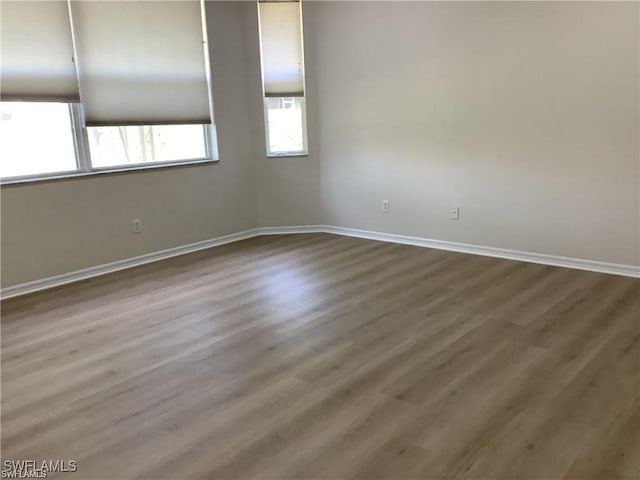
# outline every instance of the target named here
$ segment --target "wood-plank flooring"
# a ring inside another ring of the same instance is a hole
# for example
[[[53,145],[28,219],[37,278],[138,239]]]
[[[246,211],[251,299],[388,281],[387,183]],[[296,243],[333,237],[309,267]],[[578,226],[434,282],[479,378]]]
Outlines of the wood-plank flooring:
[[[158,478],[249,479],[640,479],[640,281],[635,279],[323,234],[256,238],[16,299],[2,302],[2,459],[76,460],[79,471],[49,477],[99,479]]]

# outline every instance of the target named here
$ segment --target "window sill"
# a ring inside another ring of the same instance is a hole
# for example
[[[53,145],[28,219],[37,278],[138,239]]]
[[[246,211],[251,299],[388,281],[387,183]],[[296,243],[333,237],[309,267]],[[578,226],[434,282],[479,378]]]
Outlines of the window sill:
[[[53,181],[75,179],[85,177],[92,177],[102,175],[109,175],[142,172],[151,170],[197,166],[208,164],[217,164],[220,160],[206,159],[198,160],[174,162],[167,162],[142,165],[134,165],[119,167],[94,169],[87,172],[78,171],[55,174],[38,175],[30,176],[9,178],[0,180],[0,186],[20,185]]]
[[[266,157],[269,158],[292,157],[307,157],[309,156],[308,152],[293,152],[291,153],[275,153],[267,154]]]

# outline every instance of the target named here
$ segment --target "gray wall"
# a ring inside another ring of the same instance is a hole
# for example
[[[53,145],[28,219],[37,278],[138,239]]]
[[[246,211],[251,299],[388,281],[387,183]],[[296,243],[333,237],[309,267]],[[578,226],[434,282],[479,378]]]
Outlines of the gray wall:
[[[3,187],[1,201],[2,229],[2,287],[8,286],[211,238],[256,227],[257,220],[253,147],[247,134],[251,127],[247,75],[247,51],[244,32],[245,13],[242,2],[213,2],[208,16],[213,74],[213,89],[219,141],[220,163],[213,164],[146,171]],[[143,234],[132,234],[132,218],[142,218]]]
[[[2,187],[2,287],[8,286],[261,226],[326,224],[633,265],[640,265],[640,191],[638,2],[304,2],[310,157],[266,159],[265,155],[255,2],[212,2],[209,16],[214,82],[214,96],[221,162],[213,164]],[[144,231],[140,236],[131,233],[131,218],[142,218]],[[449,221],[449,207],[461,207],[461,221]],[[381,200],[391,201],[391,213],[382,214]]]
[[[317,141],[321,162],[322,205],[326,224],[633,265],[640,265],[639,38],[639,3],[631,2],[314,2],[304,4],[308,21],[306,37],[317,82],[318,110]],[[449,220],[449,207],[460,206],[461,220]],[[382,199],[390,199],[391,212],[385,215],[380,208]]]
[[[306,75],[306,91],[309,156],[267,158],[266,154],[260,66],[257,10],[255,2],[245,2],[246,24],[246,44],[254,48],[248,48],[248,68],[252,106],[252,113],[254,150],[257,184],[257,210],[259,227],[289,226],[319,224],[322,220],[320,182],[320,165],[316,140],[316,123],[317,107],[314,94],[315,90],[314,73],[307,64]],[[309,55],[309,45],[305,45],[307,59]]]

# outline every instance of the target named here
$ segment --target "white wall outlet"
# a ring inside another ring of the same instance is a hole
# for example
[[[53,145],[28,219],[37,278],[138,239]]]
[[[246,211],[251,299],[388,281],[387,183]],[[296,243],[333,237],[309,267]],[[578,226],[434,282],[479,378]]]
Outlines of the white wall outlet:
[[[383,200],[382,203],[382,209],[383,213],[389,213],[390,209],[390,205],[389,200]]]
[[[139,219],[133,219],[132,224],[133,222],[133,232],[136,233],[141,233],[142,231],[142,227],[141,220]]]
[[[452,207],[450,212],[450,216],[451,220],[459,220],[460,216],[459,215],[459,207]]]

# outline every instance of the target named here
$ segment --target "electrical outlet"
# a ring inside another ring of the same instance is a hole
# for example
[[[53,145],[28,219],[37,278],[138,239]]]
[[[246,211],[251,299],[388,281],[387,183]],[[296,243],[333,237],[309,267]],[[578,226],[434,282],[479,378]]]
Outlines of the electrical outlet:
[[[389,200],[383,200],[382,203],[382,209],[383,213],[389,213],[390,211],[390,205]]]
[[[459,220],[460,216],[459,215],[459,207],[452,207],[451,210],[450,215],[451,213],[451,220]]]
[[[136,233],[141,233],[142,231],[141,219],[133,219],[133,232]]]

